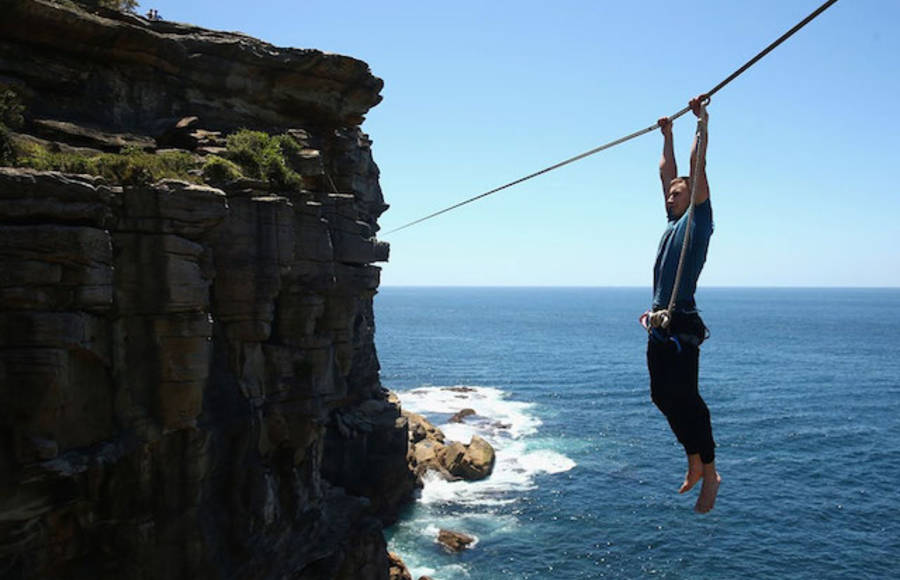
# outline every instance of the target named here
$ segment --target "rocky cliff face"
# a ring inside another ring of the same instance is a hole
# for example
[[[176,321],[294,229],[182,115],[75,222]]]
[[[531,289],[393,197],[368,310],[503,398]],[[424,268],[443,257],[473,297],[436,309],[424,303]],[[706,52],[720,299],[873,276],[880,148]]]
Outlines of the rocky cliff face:
[[[372,302],[388,247],[375,239],[378,216],[386,209],[367,137],[358,129],[364,113],[379,100],[380,83],[362,62],[315,51],[280,49],[247,37],[105,12],[91,14],[46,1],[4,1],[0,23],[0,82],[16,89],[27,107],[28,131],[49,140],[51,147],[89,146],[108,150],[129,142],[150,150],[162,144],[200,151],[203,139],[174,128],[180,117],[196,116],[208,135],[241,127],[293,133],[305,149],[301,189],[284,192],[263,182],[243,178],[217,188],[172,180],[126,187],[92,176],[0,168],[0,576],[7,578],[387,578],[389,563],[381,528],[408,498],[415,480],[406,467],[407,423],[379,383]]]

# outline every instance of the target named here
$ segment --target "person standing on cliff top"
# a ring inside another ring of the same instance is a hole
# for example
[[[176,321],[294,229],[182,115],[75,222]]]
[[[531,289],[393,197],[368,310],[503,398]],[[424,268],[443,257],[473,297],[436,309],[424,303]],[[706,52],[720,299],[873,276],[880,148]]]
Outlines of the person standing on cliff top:
[[[709,411],[698,391],[699,346],[707,335],[707,330],[698,313],[694,296],[698,278],[705,262],[709,240],[713,230],[712,214],[705,165],[705,144],[699,148],[695,137],[691,153],[691,175],[679,178],[673,149],[672,122],[667,116],[658,121],[664,140],[660,171],[668,222],[660,242],[654,268],[653,304],[646,318],[650,320],[647,356],[652,400],[667,419],[672,430],[685,449],[688,461],[687,473],[678,493],[685,493],[702,479],[703,483],[694,510],[704,514],[713,508],[721,479],[715,467],[715,443],[713,439]],[[696,181],[693,219],[676,302],[666,328],[660,325],[660,317],[653,315],[666,309],[671,298],[688,219],[688,210],[691,200],[691,186]],[[690,107],[700,124],[706,125],[708,119],[702,95],[690,100]]]

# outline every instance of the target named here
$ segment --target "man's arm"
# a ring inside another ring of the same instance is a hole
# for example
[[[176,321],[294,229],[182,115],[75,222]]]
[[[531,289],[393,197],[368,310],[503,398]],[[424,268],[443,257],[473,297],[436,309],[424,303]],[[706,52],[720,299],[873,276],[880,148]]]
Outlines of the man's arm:
[[[701,107],[702,101],[706,98],[704,94],[690,100],[689,104],[692,110],[698,119],[698,131],[702,123],[704,139],[698,144],[698,138],[696,134],[692,147],[691,154],[691,183],[696,185],[695,205],[700,205],[709,199],[709,188],[705,169],[706,165],[706,153],[708,141],[708,133],[706,129],[708,121],[708,114],[705,107]]]
[[[674,151],[672,129],[672,121],[667,117],[663,117],[658,120],[658,124],[664,137],[662,156],[659,167],[664,199],[667,197],[669,188],[671,182],[678,174]]]

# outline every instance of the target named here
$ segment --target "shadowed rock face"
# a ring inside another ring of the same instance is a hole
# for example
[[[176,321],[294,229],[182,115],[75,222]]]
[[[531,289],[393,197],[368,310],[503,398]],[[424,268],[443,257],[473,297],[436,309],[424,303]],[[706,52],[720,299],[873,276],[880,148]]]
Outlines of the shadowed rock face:
[[[0,73],[23,89],[33,117],[70,120],[152,134],[169,120],[196,115],[212,128],[331,126],[358,126],[366,112],[380,101],[381,80],[373,76],[365,62],[316,50],[280,48],[242,34],[213,31],[166,21],[149,23],[140,17],[104,10],[91,14],[43,0],[10,0],[3,2],[3,17],[0,21]]]
[[[0,28],[0,80],[17,88],[31,118],[54,119],[65,135],[97,135],[69,128],[85,125],[150,146],[178,116],[197,116],[205,130],[241,126],[294,130],[305,139],[302,192],[286,192],[243,181],[217,188],[167,180],[144,186],[120,186],[87,176],[0,167],[0,575],[4,578],[387,578],[390,565],[381,528],[409,497],[416,480],[406,467],[407,423],[379,383],[372,301],[389,247],[375,239],[378,216],[386,209],[367,137],[357,127],[363,114],[379,100],[380,83],[360,61],[311,51],[276,48],[248,37],[108,13],[90,14],[40,1],[5,1]]]

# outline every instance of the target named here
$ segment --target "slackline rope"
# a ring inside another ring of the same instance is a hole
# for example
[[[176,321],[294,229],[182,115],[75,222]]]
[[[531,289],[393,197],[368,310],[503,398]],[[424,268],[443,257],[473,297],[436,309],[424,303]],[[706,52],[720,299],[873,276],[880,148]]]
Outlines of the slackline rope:
[[[433,218],[513,186],[620,144],[658,129],[657,123],[650,126],[580,154],[548,167],[495,188],[436,212],[403,225],[387,232],[382,235],[388,235]],[[828,0],[817,9],[751,59],[708,92],[704,93],[706,100],[732,81],[819,15],[838,0]],[[673,121],[685,114],[691,107],[685,107],[668,118]]]

